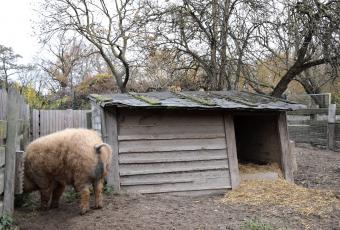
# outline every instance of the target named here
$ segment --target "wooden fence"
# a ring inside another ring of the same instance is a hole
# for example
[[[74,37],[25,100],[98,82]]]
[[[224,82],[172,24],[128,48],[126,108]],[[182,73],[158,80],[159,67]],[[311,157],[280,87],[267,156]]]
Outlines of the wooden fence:
[[[31,136],[33,140],[39,137],[67,128],[87,128],[88,126],[87,117],[87,113],[92,112],[89,110],[73,110],[32,110],[31,127]]]
[[[294,111],[288,113],[288,127],[290,138],[297,143],[308,143],[314,145],[323,146],[336,151],[340,151],[340,109],[336,110],[336,106],[333,104],[327,109],[310,109]]]
[[[4,91],[0,89],[0,192],[1,196],[0,205],[0,215],[5,213],[12,214],[14,207],[14,194],[18,194],[22,192],[22,169],[23,171],[22,162],[22,151],[19,150],[24,148],[27,145],[29,140],[29,108],[22,97],[13,89],[10,89],[8,94]]]

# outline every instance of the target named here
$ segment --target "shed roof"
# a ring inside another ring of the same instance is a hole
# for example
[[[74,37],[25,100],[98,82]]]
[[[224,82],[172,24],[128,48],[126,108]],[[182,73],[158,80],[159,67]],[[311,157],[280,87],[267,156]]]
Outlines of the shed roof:
[[[250,110],[291,110],[302,109],[306,106],[282,99],[272,97],[248,92],[228,91],[186,91],[184,92],[159,92],[137,93],[122,93],[106,95],[91,94],[89,98],[94,101],[102,107],[110,107],[114,106],[119,107],[158,108],[175,108],[198,109],[210,110],[211,109],[227,109]]]

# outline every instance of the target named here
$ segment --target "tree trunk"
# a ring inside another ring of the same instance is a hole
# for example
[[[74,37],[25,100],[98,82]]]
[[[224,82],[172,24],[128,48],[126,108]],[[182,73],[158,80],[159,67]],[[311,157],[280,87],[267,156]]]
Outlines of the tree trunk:
[[[217,55],[217,46],[218,32],[217,27],[218,29],[218,0],[213,0],[212,5],[212,17],[213,15],[212,22],[212,28],[210,44],[211,54],[210,59],[211,57],[210,64],[210,70],[212,74],[212,78],[210,81],[209,89],[210,87],[213,91],[218,89],[219,76],[218,72]]]
[[[230,5],[230,0],[226,0],[224,1],[223,18],[221,32],[221,61],[220,65],[219,82],[219,89],[222,89],[223,87],[223,81],[227,81],[227,87],[229,91],[231,88],[230,80],[226,78],[228,78],[226,71],[227,58],[226,54],[227,44],[227,37],[228,25]]]

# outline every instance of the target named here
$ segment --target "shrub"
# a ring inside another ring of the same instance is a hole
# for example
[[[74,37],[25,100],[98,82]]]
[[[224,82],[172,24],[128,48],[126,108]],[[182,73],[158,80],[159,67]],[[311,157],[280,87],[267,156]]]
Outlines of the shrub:
[[[5,215],[1,215],[0,218],[0,230],[10,230],[14,229],[13,222],[13,220],[11,216],[6,214]]]

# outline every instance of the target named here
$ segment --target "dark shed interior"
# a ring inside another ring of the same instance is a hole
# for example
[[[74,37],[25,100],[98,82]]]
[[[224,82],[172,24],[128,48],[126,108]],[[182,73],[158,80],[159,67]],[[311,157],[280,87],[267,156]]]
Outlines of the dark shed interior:
[[[251,115],[247,114],[238,114],[234,116],[235,136],[236,136],[237,154],[239,163],[245,163],[266,164],[276,162],[281,166],[281,154],[279,134],[278,127],[278,115],[274,114],[260,113],[252,113]]]

